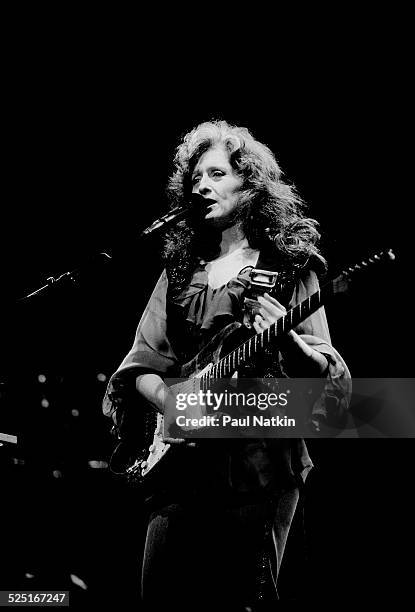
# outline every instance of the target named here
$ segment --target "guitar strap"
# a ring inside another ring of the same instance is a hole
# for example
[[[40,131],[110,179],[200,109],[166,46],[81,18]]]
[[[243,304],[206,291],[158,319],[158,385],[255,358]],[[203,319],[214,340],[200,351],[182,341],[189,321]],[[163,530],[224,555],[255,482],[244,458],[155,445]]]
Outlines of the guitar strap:
[[[289,269],[282,264],[277,262],[275,257],[268,257],[261,251],[259,257],[256,267],[250,269],[249,278],[250,283],[244,294],[244,314],[243,323],[248,328],[252,327],[251,321],[261,306],[258,301],[258,297],[268,293],[277,299],[283,306],[287,308],[294,292],[295,286],[299,279],[307,264],[303,265],[291,265]]]

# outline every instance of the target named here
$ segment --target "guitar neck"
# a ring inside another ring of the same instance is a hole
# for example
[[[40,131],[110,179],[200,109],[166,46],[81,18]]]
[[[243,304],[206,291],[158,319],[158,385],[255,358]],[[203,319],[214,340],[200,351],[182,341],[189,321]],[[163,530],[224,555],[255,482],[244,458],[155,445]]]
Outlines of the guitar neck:
[[[234,371],[260,352],[275,344],[277,340],[294,328],[316,311],[335,293],[335,281],[331,281],[290,310],[267,329],[259,333],[252,336],[231,352],[221,359],[211,368],[207,374],[209,378],[219,378],[231,375]]]
[[[353,275],[363,273],[374,264],[395,260],[395,254],[391,249],[380,252],[343,271],[339,276],[325,284],[317,291],[297,305],[267,329],[258,334],[252,336],[231,352],[217,362],[204,376],[215,379],[232,375],[236,369],[258,353],[263,351],[274,344],[280,338],[294,328],[322,306],[334,294],[347,291],[349,283]]]

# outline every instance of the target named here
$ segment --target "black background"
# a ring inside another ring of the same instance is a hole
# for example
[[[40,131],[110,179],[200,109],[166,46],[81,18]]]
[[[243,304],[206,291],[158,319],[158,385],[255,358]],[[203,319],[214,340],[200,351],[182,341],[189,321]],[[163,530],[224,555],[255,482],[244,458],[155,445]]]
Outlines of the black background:
[[[265,74],[245,64],[238,54],[220,62],[200,59],[192,69],[177,51],[149,70],[143,53],[108,55],[92,45],[81,53],[75,41],[60,47],[56,37],[52,45],[39,42],[31,49],[12,48],[6,87],[6,110],[3,116],[4,181],[0,262],[3,306],[1,355],[3,396],[0,431],[25,434],[25,466],[9,466],[13,450],[4,448],[6,513],[10,528],[7,550],[11,560],[3,588],[19,586],[22,572],[42,565],[43,587],[61,585],[62,575],[74,566],[88,584],[91,601],[114,596],[121,584],[128,598],[134,598],[145,512],[137,498],[109,475],[84,473],[81,466],[86,459],[108,458],[111,441],[99,404],[105,387],[95,379],[98,372],[112,373],[130,347],[138,319],[161,269],[159,240],[140,241],[139,232],[167,209],[164,191],[174,149],[182,135],[200,121],[218,117],[247,128],[274,151],[289,181],[294,183],[321,227],[330,276],[344,266],[384,248],[394,248],[397,258],[393,266],[379,267],[327,308],[333,344],[343,354],[354,377],[410,377],[407,350],[410,340],[408,301],[411,205],[406,183],[407,82],[404,64],[385,47],[353,56],[328,49],[313,59],[305,52],[296,66],[288,65],[283,54]],[[402,601],[409,589],[404,552],[410,549],[412,440],[311,440],[310,450],[317,466],[309,479],[305,513],[311,577],[301,595],[312,601],[379,601],[387,597]],[[65,285],[23,305],[15,300],[43,285],[47,277],[81,268],[79,287]],[[47,374],[49,407],[41,408],[38,373]],[[113,263],[91,265],[91,257],[110,248]],[[60,553],[62,572],[51,569],[59,540],[65,542]],[[65,478],[51,480],[51,470],[61,468]],[[70,412],[75,406],[81,414],[74,425]]]

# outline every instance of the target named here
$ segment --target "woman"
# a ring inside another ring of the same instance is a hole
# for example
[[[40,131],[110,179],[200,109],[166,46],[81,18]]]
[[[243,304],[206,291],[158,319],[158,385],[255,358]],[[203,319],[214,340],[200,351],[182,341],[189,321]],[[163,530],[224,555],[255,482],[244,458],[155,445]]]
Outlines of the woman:
[[[285,314],[286,310],[318,289],[317,273],[324,270],[324,260],[318,252],[316,222],[303,216],[303,204],[293,188],[282,180],[280,169],[271,151],[252,137],[248,130],[219,121],[201,124],[185,136],[175,155],[175,171],[168,184],[172,207],[192,199],[198,209],[170,233],[165,244],[166,267],[140,320],[133,347],[109,382],[103,412],[113,418],[121,436],[130,436],[139,428],[140,398],[162,414],[170,392],[162,379],[178,375],[180,365],[190,360],[214,335],[232,321],[243,321],[259,334]],[[286,540],[301,488],[312,465],[303,440],[209,440],[201,444],[181,445],[181,466],[168,476],[154,499],[143,560],[142,595],[149,610],[173,603],[184,609],[254,609],[258,605],[270,605],[278,599],[276,584]],[[322,307],[287,335],[277,351],[260,357],[255,368],[255,376],[322,377],[324,390],[310,409],[314,426],[343,417],[348,402],[347,367],[331,343],[325,315]],[[278,271],[278,295],[257,296],[255,309],[249,309],[250,272],[254,268]]]

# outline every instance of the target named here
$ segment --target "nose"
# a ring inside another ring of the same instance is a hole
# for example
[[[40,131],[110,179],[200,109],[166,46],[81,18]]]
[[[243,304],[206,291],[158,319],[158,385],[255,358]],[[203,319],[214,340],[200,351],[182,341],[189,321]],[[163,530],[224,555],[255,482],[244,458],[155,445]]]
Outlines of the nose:
[[[201,177],[196,190],[200,195],[205,195],[211,192],[212,190],[210,184],[210,179],[207,173],[206,173],[201,176]]]

